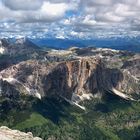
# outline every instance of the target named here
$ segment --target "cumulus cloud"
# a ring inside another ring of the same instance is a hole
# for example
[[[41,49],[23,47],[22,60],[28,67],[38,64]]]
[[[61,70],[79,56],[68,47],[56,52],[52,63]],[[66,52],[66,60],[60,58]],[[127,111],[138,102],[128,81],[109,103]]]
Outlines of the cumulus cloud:
[[[45,0],[4,0],[0,0],[0,14],[1,20],[7,20],[11,19],[17,22],[45,22],[54,21],[59,19],[63,17],[68,10],[73,10],[73,7],[70,2],[65,3],[64,1],[60,0],[59,1],[57,0],[53,1],[53,2]]]
[[[38,22],[54,22],[61,19],[65,14],[65,13],[69,8],[67,4],[63,3],[56,3],[58,4],[48,2],[44,2],[40,8],[41,9],[35,10],[33,10],[29,12],[27,11],[23,11],[17,12],[15,13],[19,13],[21,14],[17,17],[18,16],[14,17],[16,16],[12,17],[17,19],[16,20],[19,22],[33,23]]]
[[[140,0],[99,0],[0,0],[0,29],[3,31],[8,33],[8,30],[11,34],[13,28],[13,32],[16,32],[16,34],[21,33],[29,35],[35,34],[42,36],[47,36],[66,37],[87,37],[91,38],[93,35],[102,36],[126,34],[129,33],[129,35],[134,34],[138,35],[140,30],[139,28],[140,22]]]
[[[6,6],[12,10],[36,10],[40,8],[43,2],[42,0],[4,0],[3,2],[5,5]]]

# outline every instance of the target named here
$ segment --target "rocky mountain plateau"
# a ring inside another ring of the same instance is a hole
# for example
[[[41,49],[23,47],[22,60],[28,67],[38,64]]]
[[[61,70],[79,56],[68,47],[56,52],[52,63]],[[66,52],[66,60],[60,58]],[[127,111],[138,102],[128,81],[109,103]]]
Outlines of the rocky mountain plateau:
[[[44,97],[54,96],[58,96],[65,99],[73,104],[77,104],[81,101],[87,99],[103,96],[105,92],[119,96],[127,100],[134,100],[138,101],[140,96],[140,72],[139,74],[140,66],[140,55],[138,54],[110,49],[92,48],[79,48],[73,47],[66,50],[45,50],[38,47],[28,40],[24,39],[20,39],[13,43],[9,42],[5,39],[2,39],[0,45],[1,43],[1,50],[0,67],[0,92],[1,96],[10,96],[15,97],[21,95],[19,94],[31,95],[35,96],[40,99]]]

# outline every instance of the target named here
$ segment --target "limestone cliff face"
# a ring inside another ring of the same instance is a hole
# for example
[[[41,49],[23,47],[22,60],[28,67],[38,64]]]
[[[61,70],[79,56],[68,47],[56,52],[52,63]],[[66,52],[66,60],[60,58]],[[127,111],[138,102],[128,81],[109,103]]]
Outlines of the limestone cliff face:
[[[140,84],[139,80],[136,76],[131,74],[128,69],[123,69],[107,68],[104,62],[100,59],[93,57],[79,57],[76,59],[62,62],[50,63],[35,61],[35,60],[22,62],[0,72],[2,94],[4,95],[16,93],[23,94],[29,94],[37,97],[41,99],[42,97],[47,96],[60,96],[66,99],[76,102],[86,98],[88,99],[90,96],[94,96],[95,94],[100,93],[104,94],[105,92],[109,92],[117,95],[123,98],[132,100],[134,95],[139,96],[140,92]]]
[[[46,84],[45,86],[48,88],[45,88],[46,92],[51,93],[56,93],[61,94],[61,95],[70,99],[74,93],[75,94],[80,95],[88,93],[96,93],[98,90],[97,82],[96,71],[99,71],[96,69],[100,69],[97,67],[102,67],[102,65],[99,60],[94,59],[90,58],[81,58],[79,59],[61,63],[56,66],[51,73],[48,74],[44,79],[43,83],[47,83]],[[50,84],[47,84],[48,83]]]
[[[16,130],[12,130],[7,127],[2,126],[1,128],[0,126],[0,140],[43,140],[41,138],[37,137],[33,137],[32,133],[30,132],[26,133]]]
[[[94,48],[79,48],[68,50],[52,50],[48,51],[42,50],[28,39],[19,39],[12,43],[6,39],[0,40],[1,51],[6,50],[4,54],[0,58],[0,95],[5,96],[15,97],[21,94],[33,95],[41,99],[42,97],[47,96],[60,96],[66,99],[74,101],[80,101],[86,98],[88,99],[92,97],[98,93],[104,94],[106,92],[115,94],[123,98],[127,99],[140,98],[140,58],[139,54],[132,54],[127,52],[123,52],[110,49]]]
[[[58,65],[55,68],[50,74],[45,77],[45,81],[43,82],[47,84],[49,80],[49,85],[45,90],[46,93],[58,93],[58,95],[61,95],[70,99],[78,100],[77,95],[80,99],[80,96],[85,96],[89,94],[95,95],[97,93],[102,93],[109,92],[115,94],[122,97],[123,98],[128,99],[132,99],[133,95],[135,94],[139,95],[140,91],[139,80],[138,80],[133,76],[124,70],[106,68],[105,64],[99,59],[93,58],[81,58],[81,59],[65,62]],[[75,94],[77,99],[73,98],[73,94],[75,98]]]

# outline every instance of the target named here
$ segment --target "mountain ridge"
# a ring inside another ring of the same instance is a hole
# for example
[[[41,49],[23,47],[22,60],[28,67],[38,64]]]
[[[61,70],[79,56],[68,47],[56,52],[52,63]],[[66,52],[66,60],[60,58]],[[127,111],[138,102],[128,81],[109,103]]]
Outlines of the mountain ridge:
[[[72,48],[68,50],[50,50],[46,51],[42,50],[35,45],[30,41],[20,39],[22,40],[17,40],[14,46],[15,52],[8,54],[12,56],[24,54],[29,57],[27,60],[21,59],[21,63],[20,61],[15,64],[14,63],[9,67],[5,69],[0,72],[1,76],[1,80],[7,82],[13,86],[19,93],[22,92],[25,94],[33,95],[41,99],[41,98],[45,96],[55,95],[61,96],[73,102],[73,103],[77,103],[83,99],[81,98],[90,98],[91,95],[94,96],[94,94],[99,93],[104,94],[104,92],[108,92],[113,93],[122,98],[129,100],[137,100],[139,99],[132,96],[139,95],[139,78],[138,73],[140,62],[139,55],[133,53],[103,48],[105,49],[91,47],[87,48]],[[10,94],[3,86],[4,91],[1,95]],[[124,58],[127,57],[132,60],[131,65]],[[109,63],[111,66],[106,67],[104,63]],[[34,54],[35,52],[35,57],[30,57],[30,54]],[[131,69],[135,64],[136,66],[135,70]],[[135,61],[135,56],[137,59],[137,64]],[[16,48],[21,49],[19,52]],[[129,69],[125,66],[129,65]],[[128,87],[128,83],[130,86]],[[129,83],[126,82],[129,81]],[[133,84],[130,83],[133,82]]]
[[[44,47],[48,47],[58,49],[68,49],[68,48],[73,46],[80,47],[89,47],[91,46],[99,48],[99,47],[104,48],[109,48],[114,49],[127,51],[140,52],[140,43],[137,38],[111,38],[107,39],[105,38],[89,39],[83,39],[85,40],[79,39],[50,39],[52,38],[46,39],[48,38],[43,39],[39,38],[41,39],[31,39],[33,42],[39,46]]]

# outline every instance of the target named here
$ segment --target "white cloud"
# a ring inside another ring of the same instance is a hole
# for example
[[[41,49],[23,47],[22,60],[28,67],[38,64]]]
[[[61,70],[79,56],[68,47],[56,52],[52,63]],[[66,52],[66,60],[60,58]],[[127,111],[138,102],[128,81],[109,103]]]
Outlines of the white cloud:
[[[91,15],[87,15],[83,21],[83,24],[90,25],[88,26],[92,26],[96,25],[97,22],[93,19],[92,20],[92,16]]]
[[[127,33],[132,34],[140,34],[140,27],[139,29],[140,21],[140,0],[82,0],[0,0],[0,28],[4,33],[8,31],[13,34],[19,34],[18,33],[22,34],[41,36],[49,36],[66,37],[70,36],[79,37],[89,37],[95,35],[118,35],[122,34],[126,35]],[[12,32],[13,29],[13,33]]]
[[[100,5],[104,5],[102,6],[107,5],[108,5],[112,4],[112,0],[95,0],[97,1],[93,0],[88,0],[84,1],[86,0],[81,0],[81,3],[84,7],[85,5],[89,7],[91,6]]]
[[[60,17],[64,16],[65,12],[69,9],[68,5],[64,3],[54,3],[56,4],[48,2],[44,2],[44,3],[41,8],[40,13],[42,13],[42,16],[43,14],[45,18],[45,16],[48,17],[46,16],[55,17]]]
[[[63,2],[59,3],[57,0],[56,3],[43,0],[4,0],[3,4],[1,0],[0,1],[0,16],[2,20],[8,20],[10,19],[19,22],[48,22],[57,20],[61,18],[65,15],[66,11],[71,10],[73,10],[73,6],[69,3],[65,3]]]
[[[3,0],[3,2],[5,5],[6,6],[12,10],[35,10],[40,8],[43,2],[43,0]]]

